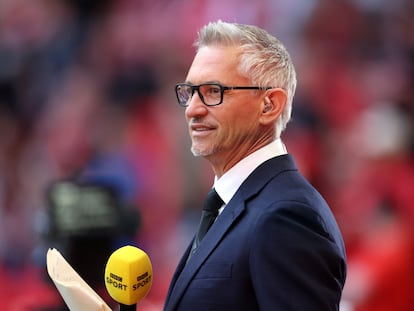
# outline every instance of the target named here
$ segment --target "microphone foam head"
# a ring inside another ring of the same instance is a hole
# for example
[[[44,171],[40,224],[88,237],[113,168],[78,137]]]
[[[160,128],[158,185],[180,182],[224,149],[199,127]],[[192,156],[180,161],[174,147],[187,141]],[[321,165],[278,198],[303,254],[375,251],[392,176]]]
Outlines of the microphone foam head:
[[[143,251],[136,247],[130,246],[129,245],[118,249],[109,257],[105,270],[105,284],[108,292],[113,299],[117,302],[126,305],[133,305],[135,304],[146,296],[150,289],[152,284],[152,266],[148,255]]]

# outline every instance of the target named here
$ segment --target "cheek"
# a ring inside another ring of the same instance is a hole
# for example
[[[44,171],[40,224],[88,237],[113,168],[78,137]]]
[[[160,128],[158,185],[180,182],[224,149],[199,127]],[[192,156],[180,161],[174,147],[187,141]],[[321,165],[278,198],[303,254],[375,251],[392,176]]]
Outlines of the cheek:
[[[254,136],[257,130],[258,124],[258,119],[256,115],[255,117],[255,112],[251,111],[250,113],[246,112],[237,114],[233,114],[226,119],[221,123],[223,131],[220,133],[223,135],[223,139],[227,141],[237,141],[241,139],[245,139],[250,136]]]
[[[238,111],[237,115],[234,115],[234,122],[238,124],[241,128],[249,128],[257,126],[260,115],[259,111],[259,107],[254,106],[250,103],[246,103],[240,111]]]

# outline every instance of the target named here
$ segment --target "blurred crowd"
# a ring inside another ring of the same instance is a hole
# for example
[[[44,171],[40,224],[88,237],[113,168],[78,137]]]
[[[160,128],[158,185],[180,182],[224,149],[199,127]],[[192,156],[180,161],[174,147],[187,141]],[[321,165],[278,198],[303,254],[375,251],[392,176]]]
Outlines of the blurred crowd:
[[[100,245],[108,244],[101,254],[103,259],[120,244],[134,244],[149,253],[154,269],[153,288],[142,304],[142,310],[161,310],[172,273],[198,222],[201,202],[212,183],[212,174],[206,162],[191,155],[182,109],[176,102],[173,86],[184,79],[194,53],[193,42],[198,28],[209,21],[218,19],[258,25],[281,39],[290,51],[298,72],[298,90],[294,101],[293,118],[283,136],[288,149],[294,155],[301,170],[326,198],[338,220],[346,243],[349,269],[342,305],[343,311],[410,311],[414,302],[414,94],[414,2],[409,0],[228,0],[0,0],[0,306],[2,310],[64,310],[59,295],[45,273],[45,258],[48,247],[57,247],[71,261],[88,251],[99,252]],[[119,209],[133,209],[137,214],[132,228],[111,241],[84,243],[84,241],[59,239],[54,236],[48,189],[55,183],[63,180],[79,184],[86,183],[109,187],[117,196]],[[103,280],[92,280],[94,288],[104,296]]]

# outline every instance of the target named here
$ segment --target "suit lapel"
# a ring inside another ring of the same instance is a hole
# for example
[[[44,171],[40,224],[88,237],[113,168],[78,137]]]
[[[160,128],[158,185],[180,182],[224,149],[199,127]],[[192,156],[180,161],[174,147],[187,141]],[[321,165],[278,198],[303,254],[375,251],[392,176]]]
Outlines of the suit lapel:
[[[237,199],[231,200],[217,220],[209,230],[196,252],[192,255],[191,259],[186,263],[192,243],[189,246],[181,259],[176,271],[174,274],[169,291],[165,310],[174,310],[180,298],[193,278],[195,274],[222,238],[233,222],[240,216],[244,209],[244,203],[240,195]]]

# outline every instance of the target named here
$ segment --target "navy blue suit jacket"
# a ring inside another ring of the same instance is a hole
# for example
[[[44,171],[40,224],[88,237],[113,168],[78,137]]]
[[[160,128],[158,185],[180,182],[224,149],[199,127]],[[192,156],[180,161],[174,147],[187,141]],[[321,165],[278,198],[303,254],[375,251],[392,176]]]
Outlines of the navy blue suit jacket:
[[[322,197],[299,173],[291,156],[284,155],[270,159],[258,167],[244,182],[212,226],[195,253],[186,264],[190,246],[184,254],[173,277],[164,307],[164,311],[198,311],[207,310],[222,311],[243,310],[302,311],[320,311],[337,310],[346,276],[346,257],[342,237],[330,209]]]

